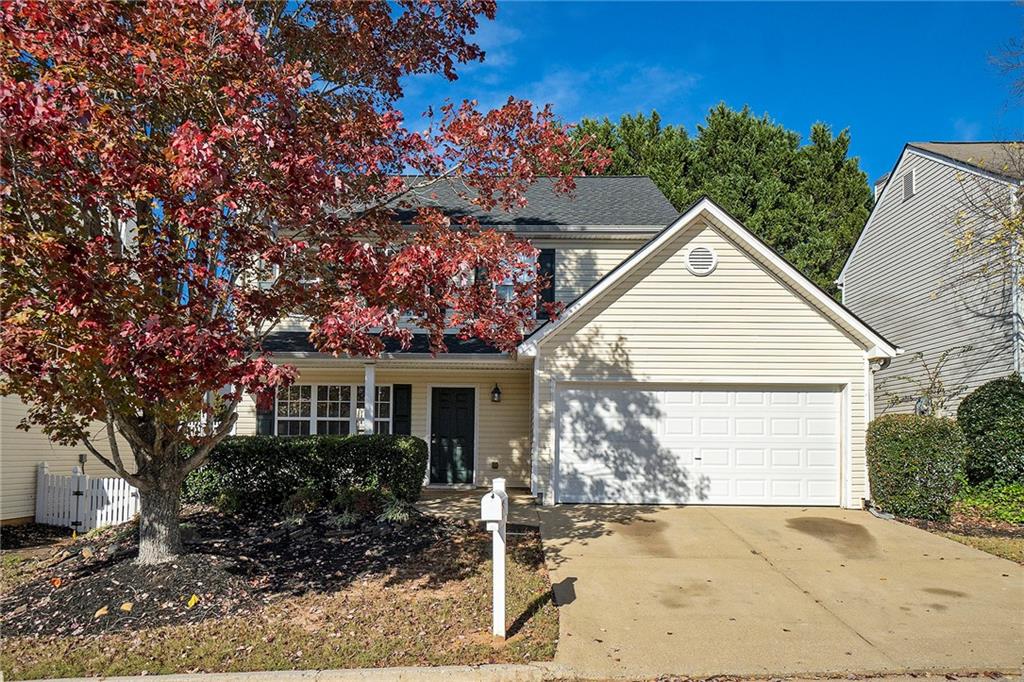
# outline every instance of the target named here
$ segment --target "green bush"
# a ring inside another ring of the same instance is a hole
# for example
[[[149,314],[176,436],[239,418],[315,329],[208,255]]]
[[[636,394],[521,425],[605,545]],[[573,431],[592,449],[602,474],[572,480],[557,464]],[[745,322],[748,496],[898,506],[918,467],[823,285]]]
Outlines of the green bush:
[[[958,408],[957,419],[970,447],[966,468],[968,479],[971,483],[977,484],[989,481],[1024,483],[1024,385],[1019,374],[991,381],[981,386],[965,398]]]
[[[870,424],[867,436],[867,456],[873,501],[883,510],[899,516],[942,520],[947,519],[963,475],[967,446],[964,438],[955,421],[937,417],[910,415],[886,415],[876,419]]]
[[[1024,483],[1015,482],[966,487],[959,495],[957,504],[965,513],[979,516],[983,518],[997,520],[1017,524],[1024,524]]]
[[[183,500],[219,505],[224,500],[225,511],[258,512],[268,510],[282,511],[287,504],[290,511],[310,504],[310,500],[334,500],[340,491],[357,490],[371,491],[378,497],[386,494],[408,502],[418,500],[427,463],[427,446],[423,440],[409,436],[374,435],[290,437],[246,436],[228,438],[216,446],[205,464],[190,474],[183,487]]]

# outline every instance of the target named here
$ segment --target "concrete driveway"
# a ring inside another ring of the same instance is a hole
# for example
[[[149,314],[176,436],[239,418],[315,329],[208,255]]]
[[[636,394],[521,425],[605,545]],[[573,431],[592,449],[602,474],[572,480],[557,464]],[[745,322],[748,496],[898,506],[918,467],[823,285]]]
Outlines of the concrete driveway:
[[[575,505],[537,509],[561,621],[561,634],[555,663],[589,677],[652,677],[660,674],[709,675],[794,675],[810,673],[1001,670],[1019,672],[1024,656],[1024,569],[1017,565],[903,524],[880,520],[866,513],[834,509],[705,507],[665,508]]]

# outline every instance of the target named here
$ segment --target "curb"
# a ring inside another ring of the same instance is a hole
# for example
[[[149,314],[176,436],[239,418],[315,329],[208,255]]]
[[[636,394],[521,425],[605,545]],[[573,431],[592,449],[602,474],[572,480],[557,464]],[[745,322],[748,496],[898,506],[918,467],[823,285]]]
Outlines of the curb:
[[[263,671],[228,673],[210,673],[74,678],[50,679],[41,682],[140,682],[147,679],[156,682],[279,682],[437,682],[443,680],[466,680],[472,682],[541,682],[548,676],[542,667],[525,664],[489,664],[478,666],[399,667],[390,668],[289,671]]]

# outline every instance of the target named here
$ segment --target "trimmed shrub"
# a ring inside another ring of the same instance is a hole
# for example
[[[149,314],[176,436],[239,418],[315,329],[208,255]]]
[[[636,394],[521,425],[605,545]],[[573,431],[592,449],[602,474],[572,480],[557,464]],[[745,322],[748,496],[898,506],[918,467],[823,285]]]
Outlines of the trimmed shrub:
[[[1024,483],[998,483],[974,487],[968,487],[961,491],[957,501],[958,508],[967,514],[974,515],[984,518],[1018,524],[1024,524]]]
[[[970,447],[966,467],[967,476],[970,483],[978,484],[990,481],[1024,483],[1024,383],[1019,375],[1012,375],[1006,378],[991,381],[981,386],[965,398],[958,408],[957,419]]]
[[[268,510],[282,510],[287,503],[290,511],[309,505],[311,500],[334,500],[340,491],[351,490],[372,491],[377,498],[385,494],[410,503],[418,499],[427,465],[427,445],[422,439],[409,436],[372,435],[290,437],[246,436],[227,438],[216,447],[205,464],[190,474],[183,487],[183,498],[188,501],[220,505],[221,500],[226,502],[224,511],[256,512]]]
[[[937,417],[910,415],[884,415],[871,422],[867,436],[867,457],[873,501],[883,510],[899,516],[938,520],[947,519],[963,475],[967,447],[966,442],[955,421]]]

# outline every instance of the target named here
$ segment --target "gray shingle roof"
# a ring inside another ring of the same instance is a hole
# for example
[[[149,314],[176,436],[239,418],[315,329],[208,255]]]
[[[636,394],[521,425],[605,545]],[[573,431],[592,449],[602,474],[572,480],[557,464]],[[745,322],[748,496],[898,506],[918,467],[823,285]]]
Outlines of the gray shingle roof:
[[[1002,142],[910,142],[910,146],[942,156],[999,175],[1020,181],[1024,179],[1024,142],[1006,141]]]
[[[660,229],[676,219],[679,215],[651,179],[645,176],[590,176],[576,178],[576,189],[568,194],[554,191],[555,179],[547,177],[539,178],[526,192],[527,206],[507,213],[499,209],[484,211],[466,202],[449,184],[440,182],[418,193],[414,200],[417,205],[437,206],[451,216],[472,215],[484,226],[514,227],[519,231],[582,231],[589,227],[597,230],[634,227],[645,230]],[[400,219],[410,220],[415,213],[411,209],[399,210]]]
[[[309,339],[309,333],[301,330],[291,332],[274,332],[268,335],[263,344],[263,350],[274,353],[314,353],[318,351]],[[499,350],[477,339],[462,340],[453,334],[446,334],[444,338],[449,354],[500,354]],[[403,350],[396,339],[384,338],[385,353],[394,354],[421,354],[430,353],[429,340],[426,334],[414,334],[409,348]]]

